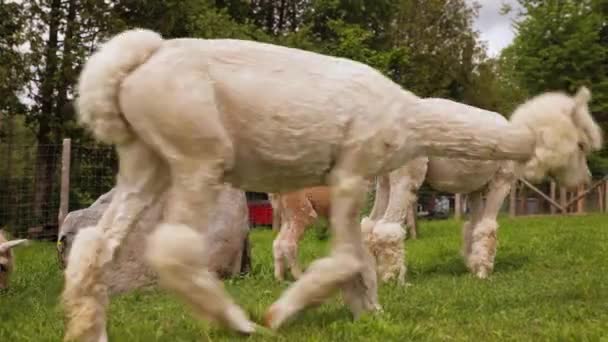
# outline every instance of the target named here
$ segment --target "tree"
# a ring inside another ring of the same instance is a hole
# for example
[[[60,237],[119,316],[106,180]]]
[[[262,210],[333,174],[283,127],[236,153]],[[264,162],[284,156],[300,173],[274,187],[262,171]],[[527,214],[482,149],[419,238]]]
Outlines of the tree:
[[[592,89],[593,97],[590,108],[605,130],[608,126],[608,0],[548,0],[544,1],[532,0],[518,0],[523,9],[515,23],[517,34],[512,44],[502,54],[503,62],[511,77],[522,89],[525,93],[532,95],[551,90],[574,92],[580,85],[587,85]],[[591,165],[595,172],[608,170],[608,153],[604,150],[591,157]]]
[[[407,67],[400,71],[399,83],[421,96],[430,96],[445,97],[461,101],[465,100],[465,90],[471,86],[471,77],[477,65],[485,59],[485,47],[478,42],[478,34],[473,28],[473,22],[477,14],[478,8],[476,3],[469,5],[465,0],[436,0],[432,1],[416,0],[401,0],[396,15],[391,35],[393,46],[404,47],[409,53],[410,62]]]
[[[25,42],[24,29],[26,18],[22,9],[17,3],[6,3],[0,0],[0,18],[4,18],[0,22],[0,130],[0,141],[7,136],[8,130],[10,130],[13,115],[24,111],[25,107],[20,98],[20,94],[28,79],[25,56],[24,52],[20,49]]]
[[[25,110],[26,122],[35,133],[36,141],[33,216],[48,221],[48,216],[56,214],[48,211],[58,164],[56,159],[59,149],[59,144],[64,137],[73,136],[75,141],[82,135],[81,130],[75,122],[74,113],[71,106],[71,101],[79,70],[86,55],[99,40],[98,34],[100,26],[98,23],[107,9],[103,0],[47,0],[43,1],[33,0],[25,0],[20,3],[22,11],[29,14],[29,21],[25,28],[25,34],[29,44],[28,58],[28,69],[32,71],[32,81],[26,92],[27,97],[34,102]]]

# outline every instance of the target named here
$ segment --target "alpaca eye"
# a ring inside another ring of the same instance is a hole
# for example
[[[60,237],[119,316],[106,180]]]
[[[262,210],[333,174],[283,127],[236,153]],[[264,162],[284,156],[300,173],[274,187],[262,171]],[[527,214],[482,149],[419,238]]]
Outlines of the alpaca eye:
[[[585,144],[581,142],[578,143],[579,150],[583,151],[583,153],[586,149],[585,148]]]
[[[0,273],[5,272],[7,271],[7,267],[3,264],[0,264]]]

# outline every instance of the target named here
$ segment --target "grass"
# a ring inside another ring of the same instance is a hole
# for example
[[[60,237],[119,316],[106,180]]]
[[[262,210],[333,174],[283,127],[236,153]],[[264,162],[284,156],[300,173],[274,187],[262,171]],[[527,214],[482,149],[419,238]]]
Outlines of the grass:
[[[420,239],[407,243],[409,286],[404,288],[389,284],[381,286],[380,298],[385,310],[381,315],[364,317],[355,323],[337,295],[323,305],[304,312],[280,329],[276,337],[261,336],[241,337],[193,318],[188,310],[175,298],[159,290],[138,291],[114,298],[110,310],[110,339],[117,341],[366,341],[608,341],[608,220],[604,214],[575,217],[538,217],[501,220],[500,239],[495,272],[488,281],[480,281],[468,274],[459,257],[460,223],[455,221],[421,222]],[[62,284],[52,243],[36,243],[17,251],[18,272],[13,279],[11,291],[0,295],[0,341],[60,341],[63,329],[61,311],[57,304]],[[252,235],[254,262],[253,273],[244,278],[225,281],[228,290],[258,322],[264,311],[289,284],[274,282],[270,250],[273,233],[267,230],[255,230]],[[327,241],[320,241],[318,232],[310,230],[302,243],[301,256],[305,264],[327,252]]]

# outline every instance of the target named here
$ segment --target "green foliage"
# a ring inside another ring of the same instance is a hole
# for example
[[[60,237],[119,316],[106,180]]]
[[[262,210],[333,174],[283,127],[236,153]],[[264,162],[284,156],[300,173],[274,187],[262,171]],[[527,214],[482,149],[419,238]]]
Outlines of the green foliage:
[[[472,85],[470,79],[477,63],[485,58],[484,47],[477,41],[478,35],[473,29],[473,21],[477,13],[477,8],[470,6],[463,0],[449,0],[429,1],[405,0],[400,2],[391,36],[394,46],[405,47],[409,54],[409,65],[401,70],[399,83],[421,96],[446,97],[460,101],[464,101],[464,94],[466,89]]]
[[[518,33],[513,44],[512,56],[517,78],[528,91],[534,94],[550,89],[574,91],[582,84],[591,85],[596,94],[593,109],[597,111],[608,111],[608,62],[608,46],[600,40],[603,27],[607,24],[605,16],[593,5],[595,1],[570,1],[546,1],[538,5],[528,1],[520,1],[526,10],[526,16],[515,25]]]
[[[502,63],[509,74],[512,81],[521,87],[523,94],[535,95],[544,91],[553,90],[573,92],[581,85],[587,85],[592,89],[593,97],[590,107],[604,128],[608,128],[608,19],[608,1],[602,0],[551,0],[547,1],[527,0],[519,0],[524,10],[516,24],[517,35],[512,45],[502,52]],[[591,158],[590,162],[593,171],[604,173],[608,172],[604,158],[608,157],[607,151],[602,151]]]
[[[0,1],[0,31],[0,121],[5,117],[22,111],[24,107],[18,96],[22,88],[28,80],[28,74],[24,54],[19,51],[19,46],[25,42],[25,38],[23,34],[23,29],[26,23],[22,7],[15,3]],[[3,126],[0,122],[0,134],[5,133],[1,130]]]
[[[459,254],[461,237],[459,231],[461,222],[451,220],[427,222],[422,229],[423,238],[407,242],[408,281],[412,286],[403,287],[387,284],[380,286],[380,300],[385,312],[377,316],[368,315],[354,322],[338,294],[320,306],[306,310],[281,328],[273,338],[260,335],[244,338],[210,324],[198,321],[187,307],[174,296],[158,289],[136,291],[115,297],[110,304],[109,334],[112,341],[400,341],[604,341],[608,328],[608,248],[608,223],[603,215],[582,216],[522,218],[501,221],[495,272],[490,279],[483,281],[475,278],[467,272]],[[9,292],[0,294],[0,341],[60,341],[63,333],[62,311],[58,301],[62,285],[62,277],[56,261],[54,243],[35,243],[31,246],[16,249],[17,272]],[[224,281],[226,288],[257,322],[261,321],[265,310],[290,284],[274,281],[271,250],[273,231],[255,229],[252,234],[253,271],[249,276]],[[329,241],[319,241],[310,230],[301,243],[300,254],[304,265],[328,253]]]

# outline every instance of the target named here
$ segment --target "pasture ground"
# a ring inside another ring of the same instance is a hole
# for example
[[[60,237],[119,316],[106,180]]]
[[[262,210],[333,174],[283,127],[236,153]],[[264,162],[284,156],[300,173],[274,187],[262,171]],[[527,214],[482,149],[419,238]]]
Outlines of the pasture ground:
[[[383,285],[379,293],[385,313],[375,316],[366,316],[355,323],[337,295],[322,306],[304,312],[280,329],[275,337],[262,336],[242,337],[194,319],[189,310],[173,297],[157,289],[136,291],[113,299],[110,311],[110,341],[147,341],[408,341],[608,341],[608,215],[597,215],[558,217],[535,217],[500,220],[499,243],[495,272],[489,280],[481,281],[468,274],[460,258],[460,222],[452,220],[427,222],[420,221],[419,240],[407,242],[408,281],[411,285],[404,288],[391,284]],[[10,292],[0,294],[0,341],[60,341],[62,336],[62,316],[58,301],[62,285],[61,273],[58,268],[53,243],[37,243],[17,250],[17,269]],[[271,257],[272,231],[260,228],[252,233],[254,271],[249,276],[225,282],[227,289],[246,310],[259,322],[264,311],[289,284],[274,281]],[[327,252],[328,240],[319,240],[319,230],[310,229],[302,244],[300,254],[305,265]]]

